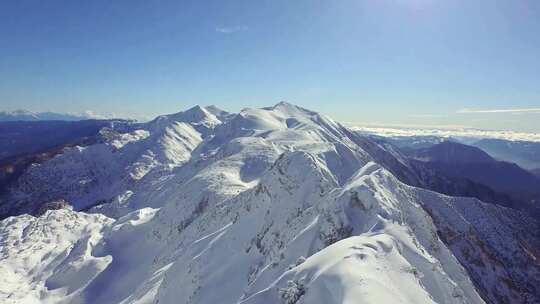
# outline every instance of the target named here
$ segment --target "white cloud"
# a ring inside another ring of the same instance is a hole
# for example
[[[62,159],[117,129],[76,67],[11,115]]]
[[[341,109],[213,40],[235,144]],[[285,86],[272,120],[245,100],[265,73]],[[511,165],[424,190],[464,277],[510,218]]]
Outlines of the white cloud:
[[[461,109],[456,112],[456,113],[463,114],[484,113],[540,113],[540,108],[526,108],[504,109],[472,109],[464,108],[466,109]]]
[[[237,32],[247,31],[249,29],[247,26],[243,25],[239,25],[240,26],[217,27],[215,28],[216,32],[225,34],[229,34]]]

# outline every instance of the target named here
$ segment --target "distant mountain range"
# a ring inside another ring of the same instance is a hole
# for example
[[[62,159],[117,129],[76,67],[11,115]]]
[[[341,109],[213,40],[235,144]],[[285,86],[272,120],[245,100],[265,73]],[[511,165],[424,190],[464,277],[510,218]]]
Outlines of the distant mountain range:
[[[0,121],[37,121],[52,120],[75,121],[91,119],[105,119],[106,117],[95,113],[91,111],[87,111],[83,113],[77,114],[66,113],[46,112],[33,112],[25,110],[17,110],[13,111],[4,111],[0,112]]]

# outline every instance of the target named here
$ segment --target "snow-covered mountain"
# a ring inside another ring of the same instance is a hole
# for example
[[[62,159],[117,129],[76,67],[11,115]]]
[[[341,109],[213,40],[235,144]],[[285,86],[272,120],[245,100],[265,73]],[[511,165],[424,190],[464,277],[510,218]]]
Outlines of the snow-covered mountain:
[[[422,184],[400,152],[361,136],[323,115],[283,102],[272,107],[229,113],[213,107],[197,107],[120,130],[105,128],[100,131],[104,141],[85,147],[69,148],[52,159],[29,168],[0,200],[2,215],[14,214],[0,222],[0,301],[7,303],[298,303],[538,303],[540,299],[540,225],[526,214],[474,199],[451,197],[412,186]]]
[[[0,121],[36,121],[53,120],[72,121],[76,121],[90,119],[105,119],[106,117],[95,113],[91,111],[86,111],[82,113],[78,114],[65,113],[45,112],[33,112],[25,110],[17,110],[13,111],[4,111],[0,112]]]

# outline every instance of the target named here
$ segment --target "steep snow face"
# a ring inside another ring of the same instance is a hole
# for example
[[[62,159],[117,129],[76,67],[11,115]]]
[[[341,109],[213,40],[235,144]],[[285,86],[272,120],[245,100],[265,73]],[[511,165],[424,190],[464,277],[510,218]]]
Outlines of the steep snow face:
[[[492,273],[479,270],[474,278],[475,286],[460,262],[471,272],[470,261],[452,253],[438,236],[449,237],[441,227],[464,224],[458,220],[469,210],[453,208],[462,201],[404,185],[382,166],[401,169],[405,164],[382,146],[354,135],[339,124],[319,114],[285,103],[273,107],[243,110],[238,114],[225,113],[214,108],[197,107],[182,113],[159,117],[145,125],[143,129],[126,134],[110,133],[110,141],[82,150],[109,148],[106,172],[114,172],[99,193],[114,187],[110,202],[91,208],[89,214],[67,210],[47,211],[46,216],[56,215],[54,219],[21,216],[5,219],[0,227],[7,250],[0,263],[5,269],[18,269],[16,253],[24,242],[55,244],[60,236],[35,233],[39,240],[29,239],[22,224],[29,220],[42,222],[43,230],[65,225],[69,232],[66,239],[85,244],[84,250],[69,242],[57,247],[42,246],[40,250],[27,251],[26,269],[37,269],[21,275],[10,271],[5,280],[17,281],[10,286],[32,284],[24,290],[39,290],[30,299],[10,288],[0,298],[17,302],[43,301],[73,303],[352,303],[402,302],[407,303],[484,303],[477,291],[495,287],[486,277]],[[502,219],[493,215],[492,224],[469,222],[473,230],[482,228],[487,233],[502,223],[515,225],[516,218]],[[102,223],[89,230],[82,224],[71,230],[69,223],[80,217]],[[430,214],[444,214],[446,208],[455,209],[457,219],[434,216],[434,221]],[[46,163],[36,170],[64,174]],[[478,200],[465,200],[472,208],[484,208]],[[496,242],[512,242],[512,234],[503,234]],[[500,248],[495,243],[487,249],[494,255],[500,255]],[[509,278],[506,267],[499,265],[501,280]],[[520,255],[521,262],[532,261],[531,255]],[[468,249],[479,249],[475,243],[467,242]],[[119,144],[111,148],[113,137]],[[487,235],[472,233],[479,238]]]

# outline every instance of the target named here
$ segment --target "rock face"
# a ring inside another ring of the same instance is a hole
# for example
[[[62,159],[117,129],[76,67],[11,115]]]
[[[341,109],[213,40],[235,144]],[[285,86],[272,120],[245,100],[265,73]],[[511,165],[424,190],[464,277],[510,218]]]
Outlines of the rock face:
[[[406,185],[399,180],[416,181],[414,173],[395,151],[352,133],[343,126],[320,114],[283,102],[272,107],[243,110],[236,115],[211,107],[196,107],[184,112],[160,117],[122,133],[103,130],[106,141],[83,149],[74,148],[28,171],[4,199],[3,207],[19,210],[43,210],[45,198],[64,199],[74,207],[47,211],[39,217],[24,215],[5,218],[1,223],[0,298],[5,303],[259,303],[534,303],[539,301],[538,223],[520,212],[466,198],[454,198]]]

